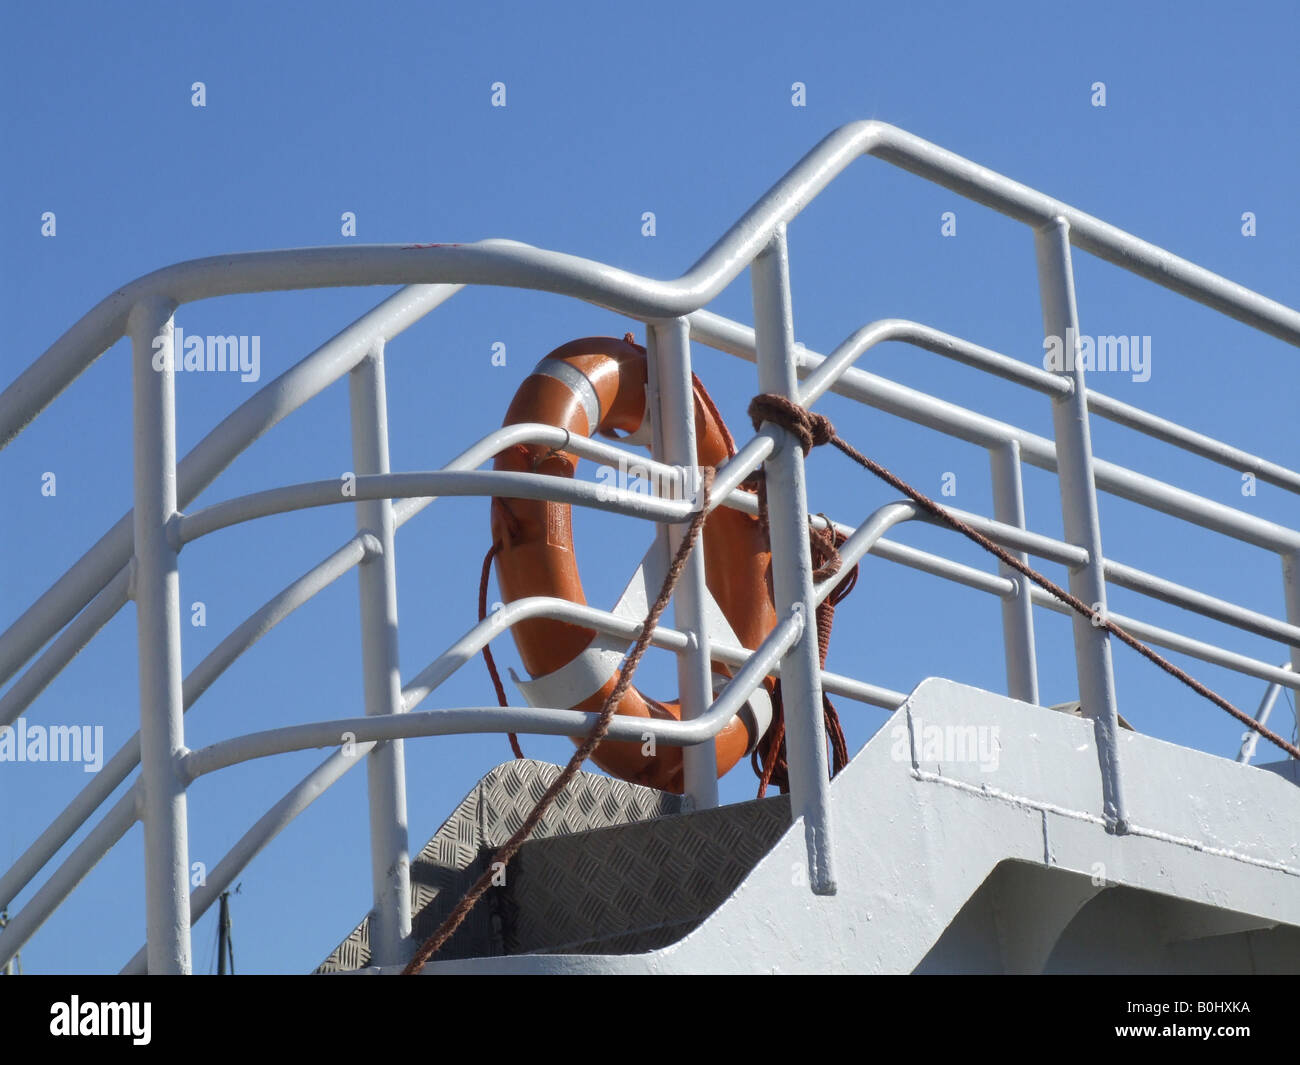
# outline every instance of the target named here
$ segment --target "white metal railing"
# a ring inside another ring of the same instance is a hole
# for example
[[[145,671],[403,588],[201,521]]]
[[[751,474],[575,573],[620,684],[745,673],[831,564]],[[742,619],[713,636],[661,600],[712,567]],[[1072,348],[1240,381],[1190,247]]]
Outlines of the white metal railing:
[[[535,475],[478,470],[503,447],[520,442],[560,445],[596,462],[637,461],[670,485],[695,454],[690,384],[691,340],[758,363],[758,388],[812,406],[828,390],[989,449],[995,516],[959,515],[1006,548],[1067,565],[1073,594],[1104,609],[1109,582],[1282,643],[1291,659],[1283,668],[1117,614],[1110,617],[1141,638],[1281,686],[1300,689],[1300,533],[1091,456],[1090,412],[1297,494],[1299,473],[1087,389],[1082,367],[1051,373],[919,324],[888,319],[862,327],[826,358],[795,344],[784,226],[858,155],[873,154],[1034,227],[1046,336],[1079,335],[1071,262],[1072,244],[1299,347],[1299,313],[885,123],[860,121],[833,132],[788,173],[685,276],[656,281],[595,262],[511,242],[308,249],[218,257],[170,266],[126,285],[85,315],[0,396],[0,447],[7,443],[118,338],[132,336],[135,403],[135,507],[0,636],[0,681],[0,726],[10,724],[130,598],[137,604],[142,727],[0,879],[0,909],[6,908],[136,767],[141,776],[0,931],[0,963],[11,957],[137,819],[145,826],[148,942],[127,969],[185,973],[190,967],[189,929],[262,846],[360,759],[337,749],[254,825],[193,894],[189,892],[186,789],[196,777],[245,760],[311,747],[334,748],[351,732],[368,764],[375,910],[371,944],[378,964],[401,962],[409,945],[409,890],[402,739],[471,730],[583,735],[596,715],[558,708],[476,707],[418,711],[420,704],[482,647],[527,617],[557,617],[631,641],[637,625],[612,613],[548,598],[519,600],[479,623],[404,687],[397,675],[393,539],[396,529],[443,494],[543,498],[611,510],[680,530],[691,504]],[[883,538],[890,527],[921,516],[911,503],[887,504],[856,528],[835,524],[848,538],[841,575],[814,586],[810,563],[803,455],[782,430],[766,425],[719,471],[713,502],[755,512],[755,500],[738,486],[759,464],[767,464],[778,626],[757,651],[710,642],[702,619],[703,569],[693,561],[678,592],[673,628],[659,626],[653,641],[678,655],[683,721],[614,722],[609,735],[685,747],[687,791],[699,806],[717,802],[710,740],[767,674],[784,679],[793,812],[804,821],[812,891],[835,892],[821,691],[893,709],[904,694],[820,669],[809,614],[866,552],[997,595],[1002,602],[1009,693],[1037,702],[1032,605],[1069,611],[1012,570],[993,574]],[[468,284],[522,286],[588,300],[648,324],[655,461],[542,425],[512,426],[488,435],[439,471],[394,474],[388,469],[384,345]],[[177,463],[172,371],[153,371],[156,337],[170,349],[173,311],[184,302],[233,293],[366,284],[405,286],[249,399]],[[360,566],[365,716],[269,730],[187,751],[182,713],[259,637],[353,567]],[[233,630],[186,678],[181,676],[177,557],[186,542],[265,515],[343,502],[356,507],[358,533]],[[1099,489],[1280,555],[1286,620],[1273,618],[1103,557],[1095,492]],[[333,481],[286,486],[182,512],[255,438],[346,374],[349,378],[356,487],[346,498]],[[852,364],[884,340],[900,340],[1042,393],[1053,405],[1054,441],[859,370]],[[1082,702],[1096,724],[1108,828],[1123,833],[1127,818],[1115,744],[1116,704],[1108,635],[1076,615],[1073,630]],[[1020,476],[1022,461],[1059,474],[1065,540],[1026,530]],[[751,268],[755,327],[730,321],[702,308],[747,267]],[[716,700],[706,686],[710,659],[728,663],[737,673]]]

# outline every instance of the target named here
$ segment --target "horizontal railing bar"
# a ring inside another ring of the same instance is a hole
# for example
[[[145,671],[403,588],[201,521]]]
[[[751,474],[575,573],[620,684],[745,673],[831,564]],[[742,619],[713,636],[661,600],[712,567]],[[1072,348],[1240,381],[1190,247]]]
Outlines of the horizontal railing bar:
[[[870,144],[860,149],[1037,229],[1060,216],[1068,223],[1071,243],[1097,257],[1293,345],[1300,346],[1300,312],[1261,295],[1103,221],[902,130],[887,126],[883,131],[859,130],[850,135]]]
[[[695,510],[689,501],[658,498],[591,482],[540,474],[499,471],[429,471],[357,476],[350,483],[351,490],[344,496],[340,478],[283,486],[238,497],[181,516],[176,524],[176,538],[181,545],[237,524],[292,511],[375,499],[435,496],[476,496],[547,500],[579,505],[658,522],[676,523],[689,520]]]
[[[1109,559],[1104,561],[1105,576],[1109,582],[1227,624],[1235,628],[1291,645],[1300,646],[1300,628],[1222,599],[1213,597],[1133,567]],[[1087,560],[1085,551],[1038,534],[1029,533],[956,508],[948,508],[951,513],[1002,545],[1023,550],[1068,565],[1080,565],[1079,559]],[[839,531],[850,533],[850,540],[839,550],[844,563],[841,572],[818,586],[818,602],[823,599],[864,552],[851,547],[854,537],[868,529],[866,524],[855,531],[839,526]],[[910,519],[903,517],[891,521],[890,525]],[[899,502],[885,506],[908,506]]]
[[[1249,675],[1300,690],[1300,677],[1290,671],[1164,629],[1111,611],[1110,619],[1137,637]],[[883,505],[840,546],[842,569],[816,586],[816,602],[821,603],[868,550],[869,544],[894,525],[921,518],[924,514],[915,504],[899,502]],[[1177,604],[1206,613],[1217,611],[1212,616],[1254,613],[1153,577],[1131,567],[1109,564],[1125,578],[1127,586],[1168,601],[1189,600]],[[1031,593],[1034,603],[1063,614],[1073,615],[1073,609],[1042,588],[1032,587]],[[985,535],[996,540],[993,527],[1002,524],[983,520]],[[952,510],[969,524],[977,526],[978,516]],[[1261,615],[1253,615],[1272,625],[1278,624]],[[1014,527],[1004,526],[999,533]]]
[[[1002,598],[1006,598],[1018,595],[1018,587],[1016,583],[993,573],[989,573],[910,546],[882,538],[871,547],[869,554],[907,567]]]
[[[298,750],[339,746],[348,734],[356,741],[380,741],[439,735],[501,732],[579,736],[589,734],[599,719],[599,713],[550,708],[496,706],[456,708],[334,720],[279,728],[232,738],[186,754],[181,761],[189,781],[216,770],[258,758]],[[780,622],[758,647],[704,715],[688,721],[614,716],[607,734],[610,739],[643,742],[646,734],[670,746],[688,746],[712,740],[799,636],[804,621],[797,612]]]
[[[828,390],[841,373],[874,346],[885,341],[905,342],[1048,395],[1063,395],[1072,392],[1071,380],[919,323],[896,319],[884,319],[868,324],[846,339],[803,383],[801,390],[802,403],[809,407]],[[1090,389],[1087,398],[1089,409],[1102,417],[1236,471],[1255,473],[1258,479],[1300,494],[1300,473]],[[701,310],[698,315],[716,318]]]
[[[1055,446],[1051,440],[856,368],[848,368],[829,391],[987,449],[1014,441],[1020,444],[1023,461],[1050,472],[1057,472]],[[1273,552],[1300,551],[1300,533],[1101,459],[1094,459],[1094,476],[1098,489]],[[707,345],[754,362],[754,329],[703,312],[691,316],[692,337]],[[801,378],[815,372],[827,358],[802,347],[797,353]]]
[[[1227,624],[1237,629],[1295,646],[1300,646],[1300,628],[1221,599],[1216,598],[1113,560],[1104,560],[1105,579],[1114,584]],[[856,538],[870,543],[882,530],[872,523],[887,522],[886,528],[907,520],[927,517],[910,504],[894,503],[883,506],[865,523],[856,530],[833,521],[837,530],[850,538],[840,548],[842,566],[840,571],[817,586],[817,599],[819,604],[847,574],[866,552]],[[1017,547],[1016,539],[1028,544],[1031,536],[1038,546],[1022,548],[1035,554],[1068,564],[1072,551],[1087,555],[1079,549],[1064,550],[1070,546],[1033,533],[1021,538],[1016,528],[949,507],[950,512],[994,540],[1008,547]]]
[[[944,579],[1002,597],[1018,594],[1016,585],[1007,579],[914,547],[882,538],[870,546],[868,553]],[[733,493],[727,505],[742,512],[757,515],[759,510],[756,498],[747,494]],[[855,527],[836,521],[828,521],[820,515],[814,514],[809,519],[812,526],[818,529],[832,527],[846,537],[853,535]]]
[[[1086,565],[1088,561],[1088,553],[1085,549],[1045,535],[1027,530],[958,508],[948,506],[944,507],[949,513],[1000,545],[1012,550],[1021,551],[1073,568]]]
[[[1196,525],[1273,552],[1300,550],[1300,533],[1288,528],[1227,506],[1100,458],[1094,458],[1094,480],[1098,489]],[[1022,459],[1031,465],[1056,473],[1057,469],[1054,445],[1047,439],[1026,431],[1014,430],[997,434],[992,440],[1015,440],[1021,444]],[[847,372],[835,390],[862,399],[865,372],[855,369]],[[979,415],[974,416],[1004,430],[1012,428]],[[869,388],[874,392],[874,381]]]
[[[506,604],[471,628],[436,659],[403,687],[403,709],[408,712],[413,710],[463,665],[478,655],[486,644],[521,622],[537,618],[562,621],[626,639],[630,644],[640,632],[642,622],[583,604],[578,604],[551,597],[536,596],[523,598]],[[830,693],[881,706],[897,706],[905,696],[887,689],[824,671],[823,686]],[[743,667],[754,653],[748,649],[722,641],[710,642],[711,658],[734,669]],[[682,631],[658,625],[652,634],[651,645],[677,653],[689,649],[691,639]],[[780,676],[780,666],[778,662],[770,668],[771,675]],[[997,588],[985,588],[997,595]]]
[[[1300,473],[1100,393],[1089,388],[1087,398],[1090,411],[1101,417],[1240,473],[1252,472],[1258,480],[1300,494]]]
[[[1109,582],[1224,623],[1235,628],[1300,647],[1300,628],[1230,602],[1206,594],[1107,558],[1103,563],[1105,577]],[[949,512],[1001,545],[1020,550],[1069,566],[1086,564],[1086,551],[1037,533],[1027,532],[957,508],[948,507]]]
[[[1186,588],[1122,564],[1108,561],[1105,565],[1107,579],[1138,592],[1200,613],[1254,633],[1292,643],[1300,634],[1300,630],[1260,614]],[[1112,612],[1110,618],[1140,637],[1144,634],[1154,642],[1265,680],[1289,684],[1300,691],[1300,677],[1275,667]],[[915,504],[898,502],[880,506],[864,524],[848,532],[848,539],[840,546],[841,569],[816,586],[816,602],[822,602],[886,530],[902,522],[927,517]],[[1014,528],[951,508],[952,513],[992,538],[1009,546]],[[1032,589],[1034,603],[1071,615],[1073,610],[1040,587]],[[1043,548],[1069,546],[1050,543]]]
[[[874,120],[849,123],[830,133],[768,190],[686,273],[674,281],[658,281],[586,259],[498,239],[463,245],[338,246],[215,256],[167,266],[123,286],[85,315],[0,396],[0,448],[123,333],[130,309],[142,301],[161,298],[177,304],[224,295],[306,288],[432,282],[520,287],[569,295],[645,321],[689,315],[712,300],[745,269],[777,232],[859,156],[871,154],[1037,229],[1058,216],[1068,222],[1071,242],[1095,255],[1289,343],[1300,346],[1300,313],[1063,203],[895,127]]]
[[[459,291],[460,286],[416,285],[394,293],[249,398],[204,437],[177,466],[177,506],[185,508],[256,439],[351,370],[363,359],[377,338],[392,339]],[[133,511],[129,511],[0,636],[0,684],[4,683],[51,637],[72,619],[130,560],[133,548]],[[23,393],[22,378],[5,392]]]
[[[901,692],[849,678],[837,673],[823,670],[821,674],[823,690],[829,694],[838,695],[892,711],[896,709],[906,701],[907,695]]]
[[[802,380],[800,390],[801,404],[809,408],[862,356],[877,345],[887,341],[903,342],[1050,396],[1069,395],[1074,389],[1069,379],[919,323],[898,319],[882,319],[863,326],[843,341],[814,372]]]
[[[731,506],[757,514],[756,496],[747,493],[742,496],[736,491],[741,483],[747,479],[754,470],[772,454],[776,446],[776,429],[765,425],[757,434],[738,449],[737,453],[719,467],[712,491],[713,500],[728,499]]]
[[[356,744],[352,753],[346,755],[342,749],[334,752],[297,784],[248,830],[207,875],[203,883],[190,894],[190,923],[193,927],[234,880],[261,851],[285,828],[355,766],[364,763],[364,757],[376,745],[372,742]],[[121,971],[121,975],[143,975],[147,970],[146,947],[142,947]]]
[[[467,449],[445,466],[444,470],[472,470],[508,447],[518,444],[543,444],[560,447],[593,461],[608,463],[626,462],[629,468],[639,468],[654,476],[661,484],[677,486],[682,480],[682,470],[605,442],[568,433],[554,426],[537,423],[518,423],[492,432]],[[395,504],[395,521],[399,526],[433,502],[436,497],[411,497]],[[7,702],[13,690],[0,699],[0,714],[13,711],[13,704]],[[27,705],[39,690],[27,694],[24,687],[24,695],[13,695],[14,700],[22,699],[22,706]],[[123,567],[113,580],[125,580],[126,571]],[[722,497],[715,491],[715,500]]]
[[[1224,623],[1238,629],[1292,646],[1300,646],[1300,628],[1228,601],[1205,594],[1135,568],[1107,559],[1104,563],[1105,576],[1109,582]]]
[[[1300,676],[1262,661],[1224,649],[1118,613],[1109,612],[1109,619],[1135,636],[1156,645],[1188,655],[1233,671],[1300,690]],[[1072,615],[1073,610],[1042,589],[1034,588],[1032,593],[1035,605],[1042,606],[1061,614]]]
[[[411,712],[467,662],[477,656],[488,643],[522,622],[539,618],[560,621],[625,639],[630,645],[641,632],[642,621],[590,606],[548,596],[531,596],[508,602],[474,625],[428,666],[403,687],[403,710]],[[724,641],[712,640],[710,644],[711,658],[730,667],[743,668],[755,652]],[[652,645],[678,654],[691,648],[691,637],[679,630],[660,624],[651,633]],[[778,664],[773,666],[773,675],[780,675]]]

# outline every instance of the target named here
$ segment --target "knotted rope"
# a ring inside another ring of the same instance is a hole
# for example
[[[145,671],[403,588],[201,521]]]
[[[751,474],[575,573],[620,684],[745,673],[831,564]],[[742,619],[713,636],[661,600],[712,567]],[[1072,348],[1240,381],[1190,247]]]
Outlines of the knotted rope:
[[[789,784],[784,715],[781,685],[778,680],[772,688],[773,714],[772,724],[751,755],[751,763],[759,779],[758,798],[764,797],[770,784],[776,784],[782,793],[788,792]],[[824,442],[813,420],[792,417],[788,408],[796,406],[778,395],[760,395],[752,401],[748,412],[757,431],[764,420],[784,425],[787,420],[806,455],[816,444]],[[838,573],[843,565],[838,548],[846,539],[835,531],[825,515],[820,515],[826,523],[824,530],[809,526],[814,581],[820,582]],[[859,575],[856,564],[851,574],[843,580],[817,608],[815,612],[820,669],[825,667],[836,606],[852,591]],[[838,774],[849,762],[847,743],[837,711],[829,697],[823,692],[823,720],[830,747],[831,776]],[[756,478],[761,528],[768,530],[766,479],[760,475]]]

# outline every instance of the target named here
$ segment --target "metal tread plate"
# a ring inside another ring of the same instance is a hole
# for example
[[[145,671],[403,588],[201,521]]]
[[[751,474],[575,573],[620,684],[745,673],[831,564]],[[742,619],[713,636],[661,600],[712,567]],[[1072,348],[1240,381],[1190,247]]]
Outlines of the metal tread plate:
[[[559,766],[524,758],[499,765],[481,779],[411,863],[413,938],[427,937],[484,868],[484,851],[502,845],[522,823],[530,810],[561,770]],[[549,808],[534,833],[533,841],[680,813],[682,798],[598,774],[580,772]],[[503,953],[499,891],[493,890],[444,947],[443,957],[483,956]],[[344,972],[366,967],[370,962],[367,916],[317,969],[317,973]]]

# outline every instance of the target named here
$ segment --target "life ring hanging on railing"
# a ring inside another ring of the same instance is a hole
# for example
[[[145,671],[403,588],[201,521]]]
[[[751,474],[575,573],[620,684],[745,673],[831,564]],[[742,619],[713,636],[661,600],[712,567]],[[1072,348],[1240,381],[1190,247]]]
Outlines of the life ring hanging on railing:
[[[585,338],[567,343],[544,358],[518,388],[502,424],[544,423],[581,436],[627,434],[621,439],[640,444],[648,439],[646,350],[627,338]],[[754,650],[777,624],[770,583],[770,548],[757,518],[726,507],[717,507],[705,522],[703,547],[707,585],[712,602],[706,604],[711,638],[726,639]],[[493,499],[491,522],[498,582],[505,603],[531,596],[552,596],[579,604],[586,604],[573,544],[570,506],[548,501]],[[566,622],[532,618],[512,627],[516,647],[532,680],[515,680],[530,705],[597,711],[612,689],[627,643]],[[680,794],[683,789],[682,749],[660,744],[650,756],[639,743],[604,741],[592,757],[603,770],[628,781]],[[772,720],[768,689],[764,685],[715,738],[717,773],[722,776],[755,747]],[[717,466],[735,453],[734,441],[698,378],[693,385],[698,465]],[[495,469],[573,478],[577,456],[541,445],[517,445],[499,453]],[[659,538],[613,611],[641,622],[667,567],[666,547]],[[680,703],[660,703],[631,687],[616,710],[623,716],[680,719]],[[714,662],[715,689],[732,674],[723,664]]]

